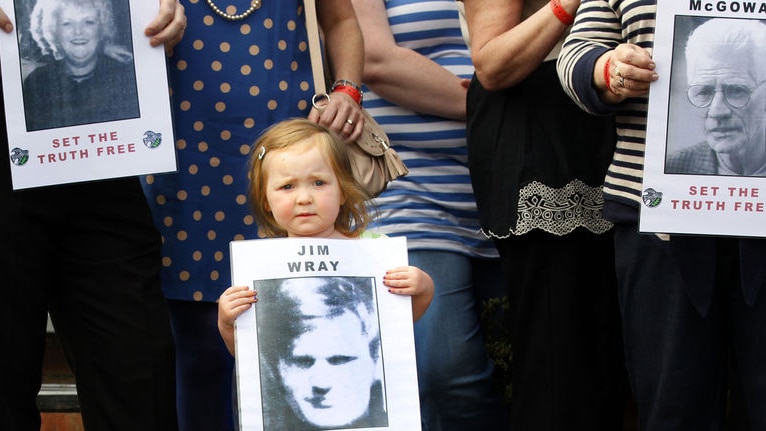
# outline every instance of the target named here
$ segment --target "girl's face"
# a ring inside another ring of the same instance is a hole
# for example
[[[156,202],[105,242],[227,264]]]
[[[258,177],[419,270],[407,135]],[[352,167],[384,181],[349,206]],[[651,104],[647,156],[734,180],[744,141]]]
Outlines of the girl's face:
[[[336,175],[317,145],[296,145],[294,149],[277,150],[267,154],[263,162],[263,168],[267,174],[266,189],[267,210],[271,212],[279,225],[287,231],[289,237],[346,238],[343,234],[335,230],[335,223],[341,207],[345,200]]]

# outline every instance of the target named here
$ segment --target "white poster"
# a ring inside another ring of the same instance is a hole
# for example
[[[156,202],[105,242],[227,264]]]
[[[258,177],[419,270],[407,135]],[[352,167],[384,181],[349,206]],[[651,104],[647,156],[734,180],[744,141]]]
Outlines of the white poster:
[[[652,84],[649,101],[640,231],[647,232],[734,236],[766,236],[766,105],[766,65],[761,59],[766,58],[766,7],[763,3],[746,1],[692,1],[658,0],[653,55],[660,79]]]
[[[386,270],[407,264],[406,238],[397,237],[353,240],[281,238],[231,242],[232,281],[235,286],[246,285],[256,290],[258,302],[236,320],[235,338],[239,420],[243,431],[360,430],[420,431],[420,416],[410,296],[392,295],[381,282]]]
[[[164,47],[151,47],[144,29],[158,13],[157,4],[136,0],[0,0],[0,6],[9,16],[15,27],[12,33],[0,32],[0,61],[13,187],[17,189],[172,171],[176,171],[176,165]]]

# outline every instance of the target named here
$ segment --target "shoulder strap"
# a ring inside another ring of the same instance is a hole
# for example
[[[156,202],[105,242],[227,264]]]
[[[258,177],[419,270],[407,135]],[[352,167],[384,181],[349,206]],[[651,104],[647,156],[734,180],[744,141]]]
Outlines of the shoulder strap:
[[[327,90],[322,61],[322,53],[319,35],[318,21],[315,0],[304,0],[304,12],[308,36],[308,42],[312,68],[315,92],[318,94],[326,94]]]

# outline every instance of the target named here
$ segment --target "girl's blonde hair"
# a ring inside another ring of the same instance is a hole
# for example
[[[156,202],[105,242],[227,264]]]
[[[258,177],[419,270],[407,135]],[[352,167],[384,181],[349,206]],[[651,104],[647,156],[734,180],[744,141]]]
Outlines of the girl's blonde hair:
[[[287,237],[287,232],[276,221],[271,212],[267,211],[266,186],[269,174],[263,170],[264,160],[273,152],[290,148],[298,144],[317,146],[326,157],[338,180],[344,200],[335,223],[335,229],[346,236],[357,236],[365,229],[371,220],[366,201],[370,198],[354,177],[344,141],[338,134],[307,119],[297,118],[284,120],[273,125],[265,130],[251,148],[249,166],[249,200],[261,237]]]

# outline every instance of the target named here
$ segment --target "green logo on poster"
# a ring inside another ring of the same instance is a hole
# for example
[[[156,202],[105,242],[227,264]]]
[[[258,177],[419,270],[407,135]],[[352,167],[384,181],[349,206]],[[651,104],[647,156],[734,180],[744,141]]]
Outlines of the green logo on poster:
[[[157,147],[161,144],[162,138],[161,133],[150,131],[146,131],[143,136],[143,142],[146,147],[152,149]]]
[[[644,191],[642,198],[643,202],[646,206],[650,208],[654,208],[660,205],[662,201],[662,193],[658,192],[651,188],[649,188]]]
[[[11,152],[10,158],[13,164],[19,166],[23,166],[28,162],[29,158],[29,151],[20,149],[21,148],[15,147]]]

